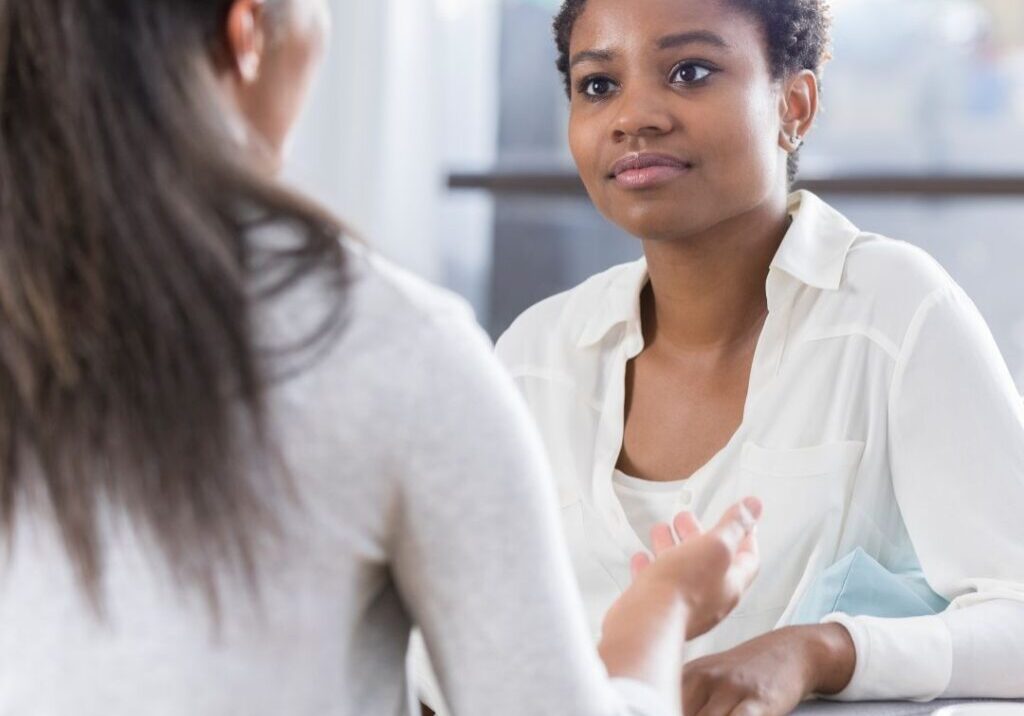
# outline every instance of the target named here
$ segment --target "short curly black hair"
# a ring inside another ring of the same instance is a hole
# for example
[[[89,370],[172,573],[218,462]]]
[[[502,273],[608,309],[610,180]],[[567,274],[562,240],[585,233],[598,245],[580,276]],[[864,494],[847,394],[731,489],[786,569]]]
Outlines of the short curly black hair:
[[[800,70],[811,70],[820,79],[825,63],[831,58],[831,14],[828,0],[725,0],[738,9],[750,13],[760,21],[765,31],[768,57],[773,78],[780,79]],[[556,65],[563,78],[567,95],[571,95],[571,83],[569,73],[569,56],[571,35],[575,24],[585,8],[587,0],[564,0],[553,24],[558,56]],[[791,182],[796,176],[798,164],[798,151],[790,155],[788,173]]]

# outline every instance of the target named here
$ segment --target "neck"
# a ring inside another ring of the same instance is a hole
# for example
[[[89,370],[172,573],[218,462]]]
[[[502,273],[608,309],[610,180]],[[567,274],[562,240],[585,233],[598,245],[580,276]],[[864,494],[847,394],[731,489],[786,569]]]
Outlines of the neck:
[[[788,227],[789,222],[784,195],[780,201],[769,202],[699,233],[672,240],[643,240],[650,281],[642,300],[642,312],[646,342],[685,351],[725,350],[743,341],[760,326],[767,309],[765,283],[771,262]]]

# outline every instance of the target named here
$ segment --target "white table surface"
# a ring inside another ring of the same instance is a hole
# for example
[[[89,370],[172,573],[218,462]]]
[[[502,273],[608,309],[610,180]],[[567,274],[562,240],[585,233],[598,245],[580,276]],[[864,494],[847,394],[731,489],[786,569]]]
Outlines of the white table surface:
[[[962,703],[991,703],[995,701],[991,699],[981,699],[979,700],[938,700],[924,703],[914,702],[852,702],[808,701],[801,705],[793,714],[800,716],[923,716],[945,706]],[[1001,701],[997,703],[1019,705],[1020,713],[1024,716],[1024,700],[1019,701]]]

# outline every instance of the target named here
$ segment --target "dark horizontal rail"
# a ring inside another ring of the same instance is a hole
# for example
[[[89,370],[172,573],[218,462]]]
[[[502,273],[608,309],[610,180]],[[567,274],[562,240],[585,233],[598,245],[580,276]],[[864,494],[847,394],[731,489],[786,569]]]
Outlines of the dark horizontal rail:
[[[859,175],[813,178],[798,181],[796,186],[822,194],[872,196],[959,197],[1024,197],[1024,175],[981,175],[962,174],[933,176],[911,175]],[[471,189],[484,190],[500,195],[583,196],[586,192],[579,178],[572,172],[509,171],[490,173],[455,172],[449,175],[448,186],[452,189]]]

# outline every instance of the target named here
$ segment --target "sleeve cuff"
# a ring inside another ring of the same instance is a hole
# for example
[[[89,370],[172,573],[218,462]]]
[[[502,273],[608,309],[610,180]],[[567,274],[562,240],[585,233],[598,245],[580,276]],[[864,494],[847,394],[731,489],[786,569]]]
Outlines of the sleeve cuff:
[[[929,701],[942,695],[950,682],[953,656],[951,635],[945,623],[935,615],[909,618],[891,619],[863,616],[853,617],[840,613],[833,613],[823,618],[822,623],[838,623],[848,630],[855,645],[856,661],[854,673],[850,683],[841,693],[824,697],[841,701],[900,700]]]
[[[622,708],[616,709],[615,713],[629,714],[629,716],[678,716],[678,710],[672,707],[657,690],[645,683],[634,679],[624,678],[611,678],[611,685],[622,704]]]

